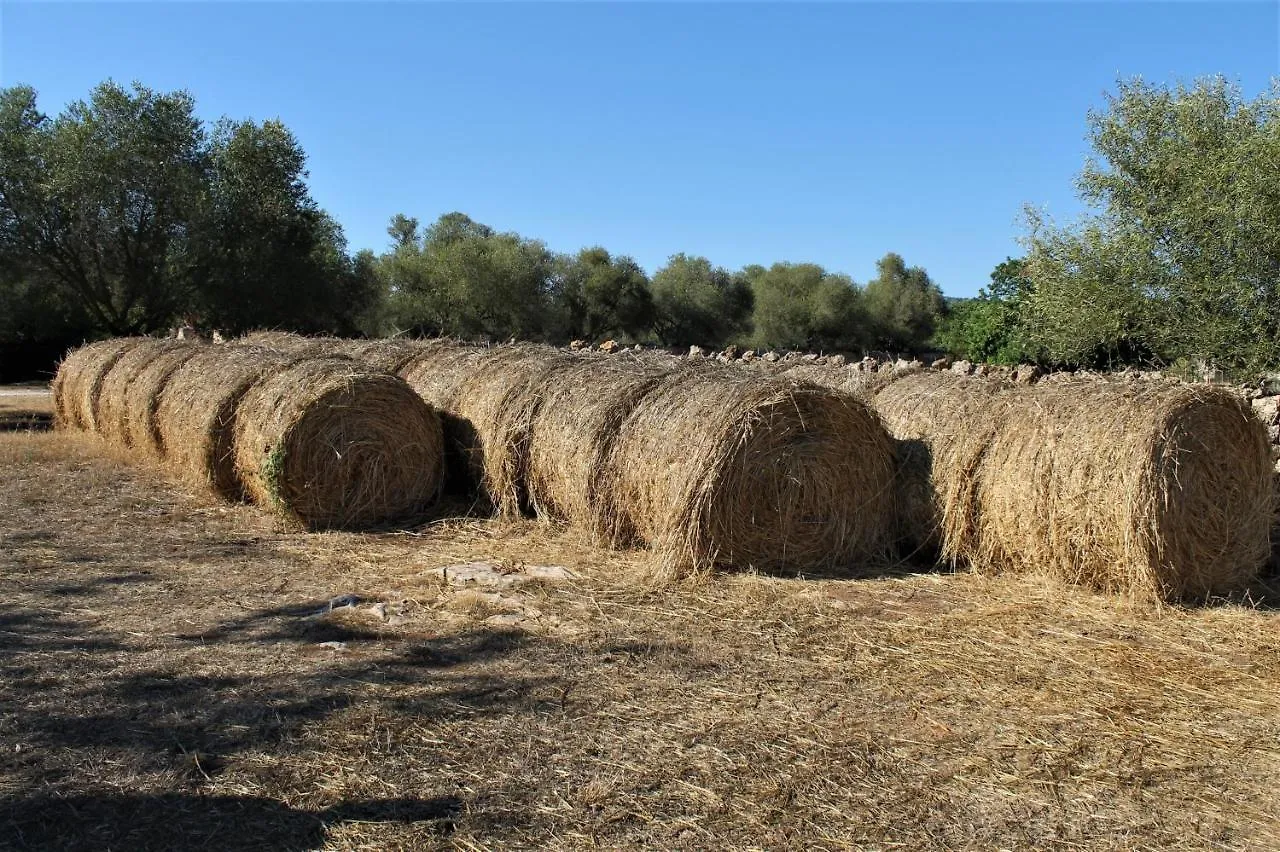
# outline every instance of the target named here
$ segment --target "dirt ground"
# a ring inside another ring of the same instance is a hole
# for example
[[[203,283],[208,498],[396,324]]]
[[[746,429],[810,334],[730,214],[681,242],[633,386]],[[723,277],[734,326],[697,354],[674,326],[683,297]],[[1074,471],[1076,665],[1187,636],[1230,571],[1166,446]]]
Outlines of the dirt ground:
[[[1033,581],[944,573],[895,573],[847,581],[731,575],[657,589],[643,585],[645,554],[598,551],[570,531],[447,516],[411,534],[303,534],[286,531],[270,515],[193,494],[85,436],[16,431],[0,435],[0,849],[431,849],[542,848],[1275,849],[1280,840],[1280,617],[1265,604],[1154,610]],[[479,584],[437,569],[481,560],[497,565]]]

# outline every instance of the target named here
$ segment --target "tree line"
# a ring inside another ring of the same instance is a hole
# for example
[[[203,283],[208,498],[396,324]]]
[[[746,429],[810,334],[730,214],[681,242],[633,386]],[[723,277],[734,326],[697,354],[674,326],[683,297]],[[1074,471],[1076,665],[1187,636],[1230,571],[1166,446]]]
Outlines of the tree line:
[[[946,311],[942,293],[925,272],[892,253],[880,260],[879,276],[864,286],[812,263],[780,263],[728,271],[699,256],[676,254],[651,277],[632,259],[594,246],[569,255],[555,253],[539,240],[497,230],[454,211],[425,226],[401,213],[390,219],[388,250],[349,252],[341,227],[309,195],[304,150],[283,123],[224,119],[209,127],[197,117],[191,95],[105,82],[54,117],[41,113],[32,87],[0,89],[0,344],[161,332],[185,320],[233,334],[257,327],[343,335],[442,334],[481,339],[520,338],[562,343],[576,338],[662,344],[839,350],[924,348]]]
[[[1065,227],[1027,210],[1021,256],[1000,262],[975,300],[947,300],[926,272],[890,252],[879,261],[876,277],[864,284],[815,264],[786,262],[728,270],[696,255],[677,253],[650,276],[631,258],[596,246],[560,255],[536,239],[496,229],[455,211],[426,224],[403,213],[390,218],[386,250],[349,252],[342,229],[309,195],[305,151],[280,121],[200,121],[191,95],[106,82],[56,116],[42,114],[31,87],[0,88],[0,353],[62,347],[88,337],[160,332],[185,319],[232,334],[261,327],[343,335],[444,334],[476,339],[617,340],[665,345],[913,353],[941,349],[978,361],[1080,366],[1207,364],[1241,374],[1276,367],[1280,353],[1280,83],[1251,101],[1234,84],[1215,78],[1169,87],[1126,81],[1086,120],[1093,153],[1076,182],[1089,213]]]

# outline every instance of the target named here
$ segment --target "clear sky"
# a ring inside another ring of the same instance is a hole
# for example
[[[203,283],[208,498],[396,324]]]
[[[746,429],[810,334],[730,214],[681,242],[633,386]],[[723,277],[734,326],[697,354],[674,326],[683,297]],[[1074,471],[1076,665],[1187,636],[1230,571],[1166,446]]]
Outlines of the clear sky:
[[[0,82],[33,84],[50,115],[106,78],[192,92],[204,117],[282,118],[308,151],[311,193],[343,225],[352,248],[385,249],[387,220],[399,211],[427,221],[453,209],[568,252],[595,243],[634,257],[651,273],[676,251],[701,254],[726,267],[783,260],[816,262],[865,282],[887,250],[925,267],[949,295],[972,295],[1005,256],[1017,253],[1022,205],[1037,205],[1061,222],[1079,214],[1072,183],[1087,154],[1085,116],[1122,77],[1168,83],[1222,73],[1255,96],[1280,72],[1280,3],[971,3],[723,4],[131,3],[21,3],[0,0]]]

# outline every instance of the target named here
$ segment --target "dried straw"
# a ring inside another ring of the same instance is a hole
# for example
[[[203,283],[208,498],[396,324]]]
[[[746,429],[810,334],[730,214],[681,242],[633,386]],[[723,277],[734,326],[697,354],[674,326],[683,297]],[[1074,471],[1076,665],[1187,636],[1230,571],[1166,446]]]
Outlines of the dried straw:
[[[225,347],[212,347],[188,359],[174,371],[161,395],[155,418],[158,429],[160,449],[168,466],[190,481],[229,499],[240,499],[244,496],[235,469],[233,446],[233,422],[236,409],[245,393],[265,376],[285,370],[304,358],[246,345]]]
[[[54,400],[56,423],[63,428],[72,427],[95,431],[98,400],[106,374],[120,358],[148,338],[115,338],[83,346],[69,353],[60,365],[52,387]]]
[[[259,504],[273,506],[314,529],[365,529],[417,521],[438,495],[443,478],[443,440],[439,418],[402,379],[351,361],[325,358],[301,362],[261,380],[249,390],[234,411],[235,469],[246,493]]]
[[[1266,430],[1241,398],[1221,389],[1173,384],[1088,381],[1023,387],[998,399],[999,423],[977,471],[978,533],[971,561],[984,570],[1045,574],[1097,590],[1165,600],[1197,600],[1242,589],[1258,575],[1269,554],[1269,531],[1272,515],[1272,470]]]
[[[463,360],[468,368],[455,404],[454,414],[472,439],[465,449],[471,476],[479,482],[481,490],[499,514],[508,517],[519,516],[530,504],[527,488],[529,446],[533,418],[541,402],[545,376],[573,360],[549,347],[532,345],[504,345],[483,350],[480,358]]]
[[[616,527],[618,511],[611,489],[602,486],[601,477],[621,427],[641,400],[673,369],[670,364],[611,355],[597,358],[587,357],[546,374],[538,391],[540,402],[531,421],[527,479],[530,500],[539,516],[563,520],[583,526],[599,537]]]
[[[874,406],[894,440],[898,473],[897,494],[898,538],[910,553],[931,559],[939,553],[954,566],[973,551],[976,532],[974,475],[997,422],[988,409],[995,395],[1010,386],[1001,380],[939,372],[915,372],[881,377],[872,398]]]
[[[722,565],[771,571],[847,570],[879,557],[888,542],[893,512],[893,465],[890,441],[874,412],[854,398],[811,385],[737,369],[692,367],[672,373],[642,399],[621,427],[604,472],[617,507],[615,543],[637,538],[662,553],[662,570],[669,576]]]
[[[101,436],[122,446],[131,445],[130,423],[133,418],[129,403],[129,389],[146,368],[158,358],[169,353],[193,351],[202,344],[170,339],[144,340],[122,355],[104,376],[98,398],[96,419],[97,431]]]
[[[157,418],[157,412],[163,392],[176,370],[192,358],[209,350],[203,343],[183,341],[184,345],[156,354],[137,374],[128,384],[124,392],[124,403],[126,444],[135,451],[147,457],[155,458],[161,454],[161,440]]]

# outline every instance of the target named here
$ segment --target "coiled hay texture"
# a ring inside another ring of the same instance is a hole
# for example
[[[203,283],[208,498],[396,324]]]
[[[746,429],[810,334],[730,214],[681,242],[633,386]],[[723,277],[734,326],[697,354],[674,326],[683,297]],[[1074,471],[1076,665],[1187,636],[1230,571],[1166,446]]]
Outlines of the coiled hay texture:
[[[1265,428],[1241,398],[1221,389],[1168,383],[1072,382],[1020,388],[1001,398],[1000,424],[978,468],[979,526],[974,564],[986,570],[1047,574],[1071,583],[1139,598],[1194,601],[1243,589],[1260,571],[1268,557],[1272,505],[1270,453]]]
[[[261,380],[249,390],[236,408],[234,423],[235,469],[247,495],[260,504],[276,508],[313,529],[366,529],[418,521],[438,495],[443,478],[443,440],[440,423],[434,411],[400,378],[348,360],[325,359],[303,361]]]
[[[846,393],[857,394],[861,392],[867,378],[872,375],[856,371],[850,366],[836,366],[801,363],[797,365],[787,365],[785,369],[779,371],[789,379],[799,381],[807,381],[820,386]]]
[[[170,339],[145,340],[122,355],[105,375],[98,398],[96,418],[97,431],[103,437],[121,446],[130,446],[132,439],[130,433],[131,411],[129,405],[129,389],[141,374],[152,362],[168,353],[193,350],[202,344]]]
[[[60,365],[52,387],[56,423],[63,428],[73,427],[96,432],[96,411],[103,382],[107,373],[121,357],[148,338],[112,338],[84,346],[70,352]]]
[[[645,542],[661,554],[661,572],[670,577],[720,566],[776,571],[849,570],[881,557],[889,542],[893,512],[893,464],[890,440],[875,414],[859,400],[810,384],[739,369],[694,368],[673,372],[643,398],[623,424],[604,472],[618,508],[617,524],[611,532],[616,544],[632,539]]]
[[[196,355],[209,351],[208,344],[183,341],[181,346],[165,350],[155,355],[129,382],[124,392],[124,403],[126,444],[144,457],[154,459],[159,457],[161,449],[157,412],[162,394],[176,370]]]
[[[990,408],[996,395],[1011,386],[1005,381],[983,377],[963,376],[948,372],[916,372],[881,375],[869,384],[873,405],[894,440],[897,469],[897,527],[899,542],[910,554],[932,559],[940,555],[954,566],[972,554],[976,543],[976,469],[997,425]]]
[[[348,341],[343,353],[353,359],[375,369],[393,374],[397,374],[413,360],[430,351],[430,345],[413,341],[389,339],[385,340],[362,340]]]
[[[545,375],[539,392],[540,402],[533,416],[529,441],[528,486],[530,501],[539,516],[567,521],[589,530],[598,537],[606,537],[615,526],[618,512],[612,489],[602,485],[601,475],[623,424],[643,398],[674,368],[668,363],[609,355],[601,357],[581,356],[572,363]]]
[[[454,414],[464,425],[463,430],[470,438],[470,444],[464,448],[468,471],[499,515],[517,517],[531,506],[527,487],[529,446],[533,418],[542,400],[545,376],[572,362],[571,358],[549,347],[534,345],[505,345],[485,349],[482,357],[472,362],[457,399]]]
[[[471,467],[471,449],[477,441],[473,425],[457,415],[462,389],[478,361],[486,356],[487,348],[468,344],[447,345],[439,341],[401,368],[400,374],[417,394],[436,411],[441,421],[445,442],[446,476],[445,489],[451,493],[475,493],[479,487],[480,477]]]
[[[336,342],[340,342],[339,338],[323,337],[310,337],[290,332],[270,330],[252,331],[229,342],[233,345],[275,350],[283,353],[316,357],[330,354]]]
[[[174,371],[161,395],[156,414],[160,448],[166,465],[183,478],[228,499],[242,499],[244,495],[235,470],[233,436],[235,411],[245,393],[264,376],[283,371],[304,358],[246,345],[242,346],[214,346],[187,360]]]

